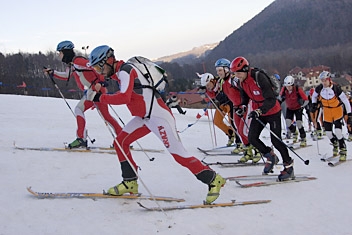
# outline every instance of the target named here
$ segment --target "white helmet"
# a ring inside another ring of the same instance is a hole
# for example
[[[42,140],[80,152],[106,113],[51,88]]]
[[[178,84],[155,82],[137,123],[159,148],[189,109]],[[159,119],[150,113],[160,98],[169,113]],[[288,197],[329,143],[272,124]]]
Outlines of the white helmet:
[[[206,86],[210,81],[210,80],[214,79],[214,76],[210,73],[205,73],[200,75],[199,73],[198,76],[200,77],[201,81],[201,86]]]
[[[319,78],[320,79],[330,79],[331,77],[331,76],[330,72],[326,71],[324,71],[320,73]]]
[[[294,85],[294,77],[290,76],[286,76],[288,77],[285,77],[283,86],[284,85],[285,86],[290,86]]]

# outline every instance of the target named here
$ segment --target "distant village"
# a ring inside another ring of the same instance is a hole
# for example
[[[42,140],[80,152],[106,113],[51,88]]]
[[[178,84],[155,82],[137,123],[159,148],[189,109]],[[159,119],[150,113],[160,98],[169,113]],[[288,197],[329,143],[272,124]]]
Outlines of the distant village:
[[[309,68],[304,68],[296,67],[289,71],[288,75],[292,75],[295,79],[295,85],[301,87],[308,94],[310,89],[317,87],[321,83],[318,78],[319,74],[323,71],[327,71],[331,72],[330,67],[323,65],[313,67]],[[194,83],[195,84],[195,88],[191,90],[188,90],[184,92],[177,92],[178,97],[180,101],[180,105],[183,107],[192,108],[204,108],[208,102],[197,93],[197,90],[200,84],[200,80],[196,79]],[[343,91],[351,91],[352,76],[346,73],[342,74],[333,74],[332,72],[332,77],[334,82],[340,85]],[[285,76],[281,76],[281,83],[283,83]],[[176,93],[170,92],[170,95],[175,95]]]

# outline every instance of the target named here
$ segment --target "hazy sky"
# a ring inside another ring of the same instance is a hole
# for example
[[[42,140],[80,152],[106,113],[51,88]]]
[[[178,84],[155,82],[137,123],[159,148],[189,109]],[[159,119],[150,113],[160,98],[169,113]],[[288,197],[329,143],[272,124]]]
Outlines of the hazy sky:
[[[98,1],[86,0],[62,0],[58,1],[46,0],[19,1],[15,0],[0,0],[1,6],[0,20],[1,24],[0,37],[0,50],[3,54],[22,52],[38,53],[40,51],[44,53],[55,50],[58,43],[64,40],[71,40],[75,45],[77,50],[83,51],[82,46],[89,46],[88,53],[96,46],[107,44],[113,48],[118,59],[126,59],[135,55],[141,55],[153,59],[189,50],[195,47],[210,43],[214,43],[223,40],[235,30],[259,13],[275,0],[224,0],[220,1],[212,0],[178,0],[174,1],[160,0],[143,1],[139,0],[102,0]]]

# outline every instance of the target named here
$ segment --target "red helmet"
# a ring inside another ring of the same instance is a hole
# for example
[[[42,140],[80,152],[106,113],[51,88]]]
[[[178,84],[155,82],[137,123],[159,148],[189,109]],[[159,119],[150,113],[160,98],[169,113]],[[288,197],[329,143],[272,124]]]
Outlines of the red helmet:
[[[248,72],[249,70],[249,62],[243,57],[237,57],[231,62],[230,69],[233,72]]]

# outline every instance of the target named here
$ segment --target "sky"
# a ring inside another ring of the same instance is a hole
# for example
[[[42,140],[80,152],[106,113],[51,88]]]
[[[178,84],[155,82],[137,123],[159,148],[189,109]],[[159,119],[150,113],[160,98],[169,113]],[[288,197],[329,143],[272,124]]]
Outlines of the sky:
[[[184,0],[174,1],[152,0],[148,1],[138,0],[131,1],[113,0],[94,1],[90,0],[76,0],[46,1],[42,0],[24,1],[13,0],[9,1],[1,0],[6,7],[2,8],[0,19],[2,23],[0,35],[0,52],[4,54],[22,52],[36,53],[40,51],[44,53],[56,50],[56,46],[60,41],[69,40],[73,42],[78,50],[84,52],[81,48],[89,46],[87,53],[97,46],[105,44],[111,46],[115,51],[115,55],[121,59],[127,59],[133,56],[138,55],[154,59],[190,50],[195,47],[221,41],[272,3],[275,0],[250,0],[246,1],[230,0],[215,1],[211,0]]]
[[[121,182],[120,165],[115,154],[58,152],[21,150],[14,149],[13,144],[25,147],[63,147],[63,143],[75,139],[76,123],[72,114],[62,99],[1,94],[0,99],[0,134],[0,184],[2,188],[0,192],[0,233],[5,235],[32,234],[62,235],[73,234],[124,234],[197,235],[262,234],[279,235],[283,234],[298,235],[312,234],[327,235],[335,234],[344,235],[351,234],[352,200],[352,176],[351,172],[352,162],[348,161],[340,166],[330,167],[319,159],[325,154],[332,154],[332,148],[326,136],[317,142],[312,140],[307,132],[307,143],[313,145],[295,152],[305,160],[310,160],[310,164],[306,165],[290,151],[294,164],[295,174],[307,174],[318,178],[312,181],[253,188],[241,188],[233,181],[228,181],[220,192],[220,196],[215,202],[222,202],[254,200],[272,200],[267,204],[220,208],[159,212],[148,212],[138,206],[138,201],[149,207],[200,204],[205,199],[208,189],[206,185],[198,181],[188,170],[176,163],[160,141],[152,133],[138,140],[141,147],[165,150],[161,153],[147,153],[155,161],[150,161],[142,151],[132,151],[133,157],[139,167],[139,192],[145,195],[159,195],[186,199],[185,202],[159,202],[140,200],[116,199],[36,199],[27,192],[26,187],[31,186],[34,191],[51,192],[99,192]],[[179,114],[176,109],[172,109],[178,130],[186,130],[179,134],[184,145],[189,153],[207,162],[236,162],[240,156],[206,156],[198,151],[196,147],[207,149],[212,148],[211,116],[203,116],[195,123],[197,114],[204,114],[203,109],[187,109],[186,115]],[[112,142],[112,137],[96,110],[85,111],[90,138],[97,139],[93,146],[109,146]],[[212,166],[215,171],[225,177],[247,175],[261,175],[263,166],[239,167],[228,167]],[[131,118],[125,106],[112,106],[126,124]],[[227,137],[216,128],[217,147],[227,144]],[[351,158],[352,142],[347,142],[348,159]],[[73,108],[79,100],[66,99]],[[276,166],[273,173],[278,174],[283,166]],[[269,137],[268,132],[265,128],[260,137]],[[265,143],[270,145],[269,138],[261,138]],[[233,148],[224,148],[222,152],[230,152]],[[242,181],[246,184],[254,181]],[[347,134],[344,126],[343,133]]]

